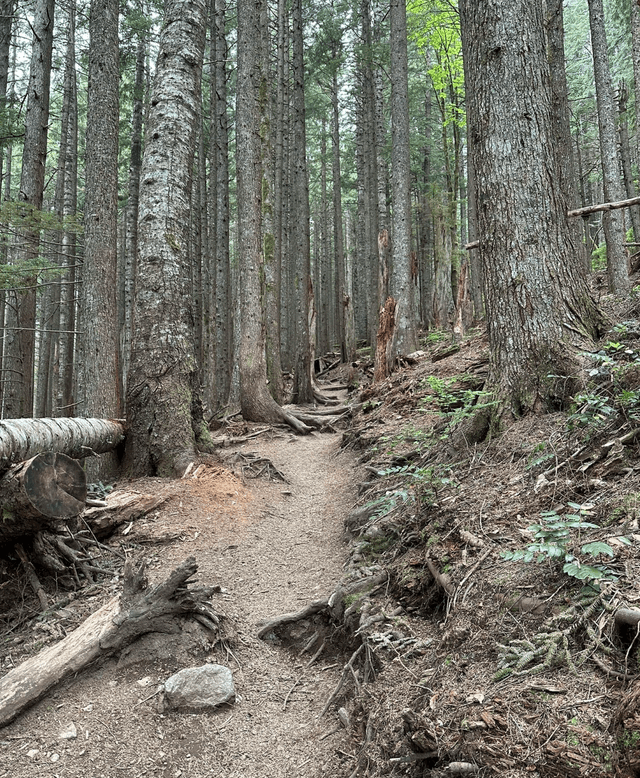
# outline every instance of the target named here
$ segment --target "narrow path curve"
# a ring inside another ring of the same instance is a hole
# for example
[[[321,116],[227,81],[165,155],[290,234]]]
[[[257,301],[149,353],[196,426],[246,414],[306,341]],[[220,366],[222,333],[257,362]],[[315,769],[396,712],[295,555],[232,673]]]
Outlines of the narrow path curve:
[[[214,597],[214,607],[225,613],[232,628],[232,656],[213,651],[205,661],[227,663],[234,673],[238,698],[234,705],[207,715],[161,713],[152,690],[178,667],[197,664],[193,657],[178,654],[152,659],[141,645],[127,661],[109,660],[67,682],[0,733],[0,778],[113,778],[117,776],[171,778],[286,778],[349,775],[355,761],[334,711],[317,718],[340,677],[341,665],[322,656],[308,669],[308,656],[296,657],[286,649],[255,638],[259,620],[300,609],[310,601],[329,594],[342,577],[347,550],[343,521],[355,499],[355,478],[352,456],[339,452],[339,435],[318,433],[307,437],[277,434],[270,439],[257,438],[237,450],[267,456],[287,479],[287,484],[219,476],[216,481],[172,482],[145,482],[140,489],[165,489],[173,495],[164,508],[135,531],[149,534],[152,577],[161,577],[191,553],[196,557],[202,582],[220,584],[224,591]],[[180,535],[181,541],[158,546],[158,538]],[[65,739],[59,736],[73,724],[78,737]]]

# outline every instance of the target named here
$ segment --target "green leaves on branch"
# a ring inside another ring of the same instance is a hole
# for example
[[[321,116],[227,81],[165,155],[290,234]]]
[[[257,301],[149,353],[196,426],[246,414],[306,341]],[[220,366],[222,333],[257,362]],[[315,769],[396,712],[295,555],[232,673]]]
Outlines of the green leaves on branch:
[[[568,503],[569,507],[580,512],[560,516],[554,511],[541,512],[542,519],[540,523],[530,525],[527,529],[533,535],[534,541],[525,547],[514,551],[506,551],[501,554],[504,559],[512,561],[521,561],[525,563],[550,561],[555,562],[564,562],[562,570],[567,575],[580,581],[616,580],[614,573],[607,567],[597,563],[597,558],[603,556],[614,557],[614,552],[610,545],[600,540],[583,544],[580,548],[579,556],[571,550],[574,530],[580,531],[586,529],[597,529],[598,525],[585,521],[583,517],[587,514],[590,506]],[[620,542],[630,544],[629,538],[619,537]]]
[[[466,115],[463,108],[464,100],[464,79],[459,16],[453,5],[445,0],[408,0],[407,7],[408,28],[410,40],[431,60],[429,53],[433,52],[436,61],[427,69],[441,110],[445,127],[454,122],[458,127],[465,127]]]
[[[82,223],[77,215],[60,218],[51,212],[39,210],[28,204],[12,201],[5,201],[0,206],[0,251],[11,258],[10,264],[0,264],[0,289],[10,289],[36,285],[40,282],[50,281],[60,276],[65,269],[56,265],[55,255],[59,248],[59,237],[63,234],[80,234],[82,230]],[[36,245],[40,252],[46,244],[48,257],[33,255]]]

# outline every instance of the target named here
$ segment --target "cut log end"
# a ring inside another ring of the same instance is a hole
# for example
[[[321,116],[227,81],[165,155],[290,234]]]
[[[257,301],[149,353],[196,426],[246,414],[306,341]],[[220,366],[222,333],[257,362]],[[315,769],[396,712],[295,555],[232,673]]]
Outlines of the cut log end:
[[[84,510],[87,491],[85,472],[77,461],[61,453],[49,452],[38,455],[28,462],[24,471],[23,482],[25,492],[29,500],[39,513],[50,518],[59,519],[76,516]]]

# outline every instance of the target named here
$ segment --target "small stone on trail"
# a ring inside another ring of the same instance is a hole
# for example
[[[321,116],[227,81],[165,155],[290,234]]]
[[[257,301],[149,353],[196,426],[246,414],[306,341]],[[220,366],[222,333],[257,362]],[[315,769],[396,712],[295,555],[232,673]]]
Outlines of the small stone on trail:
[[[38,749],[30,749],[27,753],[27,757],[33,759],[38,755],[39,751]]]
[[[77,738],[77,730],[75,725],[72,721],[59,735],[59,739],[64,739],[69,740]]]
[[[200,667],[183,669],[165,681],[164,688],[164,699],[166,706],[170,709],[204,710],[214,708],[235,698],[235,691],[232,673],[229,668],[215,664],[208,664]]]

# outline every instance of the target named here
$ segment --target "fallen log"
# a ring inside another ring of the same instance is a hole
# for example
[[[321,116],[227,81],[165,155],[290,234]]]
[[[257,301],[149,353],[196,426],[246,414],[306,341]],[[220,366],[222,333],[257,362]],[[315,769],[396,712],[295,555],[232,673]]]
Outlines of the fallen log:
[[[0,471],[8,469],[14,463],[32,458],[36,454],[52,451],[65,454],[74,459],[80,459],[113,450],[124,438],[125,430],[123,421],[108,419],[70,418],[50,418],[30,419],[0,420]]]
[[[43,529],[57,526],[59,521],[76,516],[84,510],[87,489],[85,473],[78,461],[60,453],[49,452],[40,454],[11,468],[0,480],[0,503],[2,510],[2,520],[0,524],[0,543],[35,534]]]
[[[135,566],[130,559],[125,565],[122,596],[113,598],[86,620],[83,624],[61,641],[22,663],[0,679],[0,726],[6,725],[42,697],[65,677],[80,671],[96,659],[115,653],[128,645],[141,635],[150,632],[175,632],[180,630],[174,616],[193,612],[210,627],[216,627],[219,619],[206,602],[213,589],[208,588],[188,589],[189,580],[197,570],[195,559],[190,557],[177,567],[164,582],[149,588],[143,562]]]

